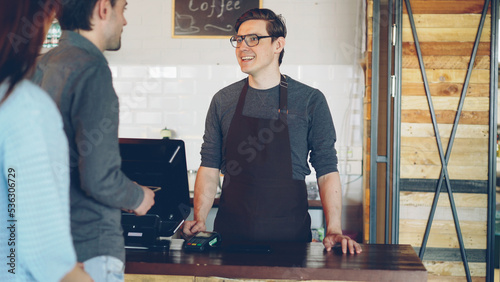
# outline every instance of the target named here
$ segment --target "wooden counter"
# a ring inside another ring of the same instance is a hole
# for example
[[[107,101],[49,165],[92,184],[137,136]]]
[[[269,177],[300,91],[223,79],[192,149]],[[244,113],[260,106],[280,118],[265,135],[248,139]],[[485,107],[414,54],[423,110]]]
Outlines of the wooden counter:
[[[355,281],[427,281],[427,271],[413,249],[410,245],[362,245],[363,253],[354,255],[348,254],[344,255],[337,252],[326,252],[321,243],[283,244],[272,244],[272,253],[266,254],[225,252],[221,250],[212,250],[207,253],[187,253],[181,250],[171,250],[167,253],[127,250],[127,259],[125,273],[130,274],[145,274],[208,277],[220,277],[242,279],[280,279],[303,280],[332,280]]]

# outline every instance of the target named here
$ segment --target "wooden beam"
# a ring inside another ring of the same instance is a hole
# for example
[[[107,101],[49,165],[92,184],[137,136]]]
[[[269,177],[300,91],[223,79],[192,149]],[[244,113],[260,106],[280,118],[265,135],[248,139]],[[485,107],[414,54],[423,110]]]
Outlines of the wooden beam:
[[[426,69],[428,83],[450,82],[453,83],[463,83],[465,79],[466,74],[466,70],[444,69]],[[417,83],[423,83],[422,74],[419,69],[402,69],[402,80],[404,84],[404,82]],[[489,83],[489,77],[490,73],[489,70],[473,70],[470,79],[470,83]]]
[[[401,205],[400,212],[400,219],[415,220],[428,220],[429,214],[432,206],[421,206],[405,205]],[[460,222],[476,221],[477,222],[486,222],[487,218],[487,208],[486,206],[483,208],[469,207],[465,207],[457,208],[457,212]],[[451,210],[449,207],[437,207],[436,212],[434,216],[434,220],[443,221],[448,221],[453,222],[453,218]],[[449,246],[444,243],[442,247]],[[484,246],[478,248],[486,248],[486,244]]]
[[[435,137],[433,125],[431,124],[404,123],[403,123],[401,123],[401,137]],[[456,134],[455,138],[488,138],[489,134],[489,125],[459,125]],[[448,138],[450,137],[452,126],[451,124],[438,124],[438,127],[441,137]]]
[[[459,245],[456,233],[452,234],[447,234],[435,233],[431,232],[429,235],[427,243],[427,247],[441,248],[445,247],[450,248],[459,248]],[[463,234],[464,244],[466,248],[470,248],[477,249],[479,248],[486,249],[486,234]],[[400,231],[399,238],[400,244],[409,244],[415,247],[420,246],[423,238],[424,233],[409,233]]]
[[[452,54],[456,56],[471,56],[474,43],[472,42],[420,42],[420,46],[423,56],[434,55],[440,56],[438,55],[444,56]],[[417,54],[414,42],[403,42],[403,49],[402,51],[403,55],[415,55]],[[478,46],[477,55],[480,56],[490,56],[490,43],[486,42],[480,42]]]
[[[408,233],[417,233],[424,234],[428,221],[424,219],[421,220],[417,219],[400,219],[400,228],[401,232]],[[487,226],[486,222],[468,221],[461,221],[460,224],[461,229],[464,234],[476,233],[485,235],[487,231]],[[456,234],[455,226],[453,221],[436,220],[432,222],[431,232],[437,234]],[[417,246],[421,246],[420,242]],[[443,196],[447,198],[444,194]]]
[[[479,0],[463,1],[439,1],[441,0],[433,1],[412,1],[410,2],[413,14],[481,14],[484,6],[484,1]],[[407,14],[406,4],[403,0],[403,13]]]
[[[482,15],[480,14],[414,14],[414,20],[416,28],[474,28],[478,29],[479,25]],[[491,29],[491,15],[487,15],[484,24],[483,29]],[[404,13],[403,18],[403,26],[410,27],[410,23],[408,15]]]
[[[400,192],[400,201],[401,205],[412,206],[432,206],[435,193],[427,192],[406,192]],[[454,194],[454,199],[457,208],[466,207],[472,208],[475,207],[483,208],[487,206],[488,196],[487,194],[455,193]],[[465,233],[482,233],[486,234],[487,222],[470,221],[465,223],[462,231]],[[438,221],[436,226],[437,221],[432,224],[437,227],[436,233],[455,233],[455,228],[449,227],[449,223],[453,225],[453,221]],[[412,227],[411,232],[423,232],[425,229],[425,224],[426,220],[421,220],[423,221],[412,222]],[[438,202],[438,207],[450,207],[450,205],[447,193],[441,192]],[[402,220],[399,224],[409,223],[409,221]]]
[[[402,122],[415,123],[431,123],[431,116],[429,110],[401,110],[401,118]],[[460,116],[460,124],[488,124],[489,120],[489,112],[485,111],[463,111]],[[436,116],[437,122],[441,124],[453,124],[456,115],[456,111],[452,110],[436,110]]]
[[[424,65],[426,69],[462,69],[466,70],[468,68],[470,61],[470,56],[423,56]],[[402,68],[409,69],[419,69],[420,67],[417,55],[403,55],[402,60]],[[474,69],[484,69],[489,70],[490,64],[489,56],[477,56],[474,63]]]
[[[436,274],[428,273],[427,282],[468,282],[467,277],[464,276],[466,275],[458,276],[447,276]],[[486,281],[486,277],[480,276],[471,276],[471,282],[484,282]]]
[[[429,89],[432,96],[439,96],[460,97],[462,91],[463,83],[453,83],[446,82],[442,83],[429,83]],[[402,96],[424,96],[426,95],[423,83],[407,82],[403,82],[402,87]],[[474,83],[470,83],[465,97],[489,97],[489,84],[485,83],[480,84]]]
[[[438,152],[434,152],[410,150],[401,150],[401,165],[430,165],[441,166],[441,161]],[[468,151],[462,151],[452,150],[448,164],[450,167],[457,166],[461,166],[465,164],[470,165],[475,165],[480,166],[488,162],[488,155],[484,154],[472,153]]]
[[[450,179],[473,180],[488,180],[488,166],[486,162],[483,166],[471,166],[467,165],[457,166],[448,166],[448,172]],[[402,163],[400,171],[401,178],[413,178],[436,179],[439,177],[441,169],[441,165],[403,165]]]
[[[423,263],[429,273],[436,275],[453,277],[449,281],[467,281],[464,276],[465,276],[465,271],[463,266],[463,262],[449,262],[427,261],[423,261]],[[477,281],[486,281],[482,279],[486,276],[486,263],[469,263],[469,268],[472,276],[479,277]],[[437,280],[440,281],[447,281],[449,280]],[[459,280],[463,278],[465,280]]]
[[[401,101],[401,110],[420,110],[429,111],[428,101],[426,96],[402,96]],[[438,111],[441,110],[450,110],[455,111],[457,110],[460,99],[459,97],[454,97],[435,96],[431,97],[434,109]],[[489,97],[466,97],[463,106],[463,111],[480,111],[489,112]],[[487,122],[482,124],[489,124]]]
[[[468,138],[455,138],[453,145],[453,149],[462,152],[468,152],[472,154],[487,154],[488,150],[488,138],[472,138],[472,136]],[[416,150],[423,152],[438,152],[437,148],[436,137],[401,137],[401,151]],[[445,150],[447,146],[450,138],[440,138]]]
[[[476,37],[477,32],[477,28],[418,28],[417,31],[418,38],[420,42],[474,42]],[[414,40],[413,34],[410,26],[406,27],[403,27],[402,34],[402,40],[405,42],[413,42]],[[480,38],[480,42],[490,42],[490,30],[484,29],[482,33]]]

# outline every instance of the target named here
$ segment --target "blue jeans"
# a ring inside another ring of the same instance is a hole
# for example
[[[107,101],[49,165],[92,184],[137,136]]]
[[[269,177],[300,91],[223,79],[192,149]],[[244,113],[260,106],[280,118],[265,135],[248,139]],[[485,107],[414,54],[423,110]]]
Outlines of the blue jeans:
[[[122,261],[114,257],[110,256],[98,256],[85,261],[84,262],[84,268],[86,272],[90,275],[95,282],[124,282],[124,265]]]

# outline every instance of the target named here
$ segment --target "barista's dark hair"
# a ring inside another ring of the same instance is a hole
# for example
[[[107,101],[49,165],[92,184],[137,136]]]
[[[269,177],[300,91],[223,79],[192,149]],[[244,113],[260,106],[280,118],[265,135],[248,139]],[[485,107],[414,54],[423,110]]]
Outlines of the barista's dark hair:
[[[281,15],[276,15],[273,11],[268,9],[263,9],[255,8],[247,11],[237,19],[235,26],[236,33],[239,29],[239,28],[244,21],[253,20],[264,20],[267,22],[266,27],[267,31],[270,36],[273,36],[272,41],[274,42],[277,38],[282,37],[286,38],[287,32],[285,20]],[[279,57],[279,64],[281,65],[285,50],[283,49]]]
[[[16,85],[30,73],[40,52],[45,36],[45,23],[53,17],[53,13],[57,11],[59,7],[59,0],[0,0],[0,41],[0,84],[5,83],[8,85],[7,91],[0,103],[5,101]]]
[[[78,29],[87,30],[92,30],[92,26],[90,21],[92,16],[93,11],[96,5],[99,0],[57,0],[63,2],[61,11],[58,14],[58,19],[62,29],[65,30],[74,30]],[[115,5],[117,0],[109,0],[113,8]]]

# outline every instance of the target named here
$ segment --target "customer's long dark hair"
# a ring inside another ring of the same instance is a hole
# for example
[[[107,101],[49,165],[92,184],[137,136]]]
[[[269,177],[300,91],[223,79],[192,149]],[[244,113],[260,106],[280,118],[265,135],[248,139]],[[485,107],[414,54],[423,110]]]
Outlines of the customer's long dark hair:
[[[45,24],[59,8],[59,0],[0,0],[0,41],[0,84],[6,82],[9,86],[6,94],[0,102],[0,104],[5,101],[14,88],[16,84],[26,77],[33,67],[40,52],[45,36]]]

